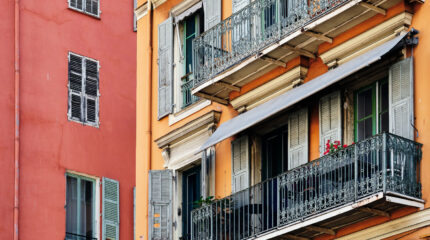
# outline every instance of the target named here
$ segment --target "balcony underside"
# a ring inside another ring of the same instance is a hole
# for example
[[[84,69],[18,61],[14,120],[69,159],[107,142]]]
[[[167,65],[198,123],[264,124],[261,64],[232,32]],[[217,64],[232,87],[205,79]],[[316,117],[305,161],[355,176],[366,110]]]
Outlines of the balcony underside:
[[[195,95],[228,105],[228,101],[230,92],[240,90],[241,87],[250,82],[279,67],[286,67],[289,61],[300,56],[311,58],[315,58],[319,45],[325,42],[331,42],[335,37],[370,18],[391,7],[399,3],[401,0],[376,0],[366,1],[378,8],[373,8],[362,4],[357,1],[347,1],[336,9],[328,11],[327,14],[321,14],[304,24],[297,30],[290,33],[285,36],[271,41],[272,43],[265,46],[257,51],[249,51],[251,53],[236,61],[231,61],[231,64],[223,71],[210,74],[204,73],[204,75],[212,75],[201,81],[196,83],[196,87],[191,91]],[[217,67],[211,67],[212,70]],[[222,61],[230,61],[225,59]]]

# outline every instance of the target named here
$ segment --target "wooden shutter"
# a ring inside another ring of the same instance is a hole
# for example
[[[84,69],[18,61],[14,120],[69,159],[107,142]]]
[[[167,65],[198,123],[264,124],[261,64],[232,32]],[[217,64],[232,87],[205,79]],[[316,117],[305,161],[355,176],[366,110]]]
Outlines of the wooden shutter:
[[[397,135],[413,140],[414,140],[414,130],[413,126],[414,122],[413,88],[413,58],[408,58],[391,66],[389,73],[389,100],[390,132]]]
[[[249,187],[249,137],[245,135],[235,140],[231,143],[232,161],[232,192],[234,193],[240,191]]]
[[[85,59],[85,97],[86,95],[85,102],[85,110],[86,114],[85,118],[86,122],[94,123],[98,123],[98,102],[99,80],[99,74],[98,70],[99,70],[98,62],[90,59]]]
[[[289,170],[299,166],[308,162],[308,112],[307,108],[305,108],[294,112],[289,115],[288,126],[288,168]]]
[[[334,141],[338,140],[342,142],[341,135],[341,99],[340,90],[335,92],[327,95],[321,98],[319,102],[319,118],[320,140],[320,153],[322,156],[325,150],[325,145],[327,142],[327,140]]]
[[[202,196],[205,198],[209,196],[213,196],[214,192],[215,178],[214,174],[215,162],[215,147],[211,147],[202,152],[202,165],[201,184],[202,189],[201,190]]]
[[[204,18],[205,31],[209,29],[217,24],[221,21],[221,0],[203,0],[204,16],[205,20]]]
[[[173,93],[172,88],[173,82],[173,68],[172,64],[173,60],[173,19],[174,18],[170,17],[158,26],[158,120],[172,112],[172,107]]]
[[[69,0],[69,6],[73,8],[80,9],[78,10],[83,10],[83,0]]]
[[[102,215],[102,239],[119,240],[119,220],[120,222],[119,213],[119,182],[115,180],[107,178],[103,178],[102,187],[103,185],[102,202],[103,206]]]
[[[98,16],[99,14],[99,0],[86,0],[86,5],[85,10],[86,12],[91,14],[94,15]]]
[[[250,0],[233,0],[232,3],[233,14],[237,12],[246,6],[250,3]]]
[[[173,176],[171,170],[153,170],[149,172],[149,240],[168,240],[172,239],[172,208]]]
[[[137,0],[134,0],[133,7],[133,31],[135,31],[136,33],[137,29],[137,17],[135,11],[135,10],[137,7]]]
[[[69,83],[68,82],[69,92],[68,111],[69,119],[77,120],[78,121],[82,121],[83,113],[83,100],[82,102],[83,96],[82,92],[83,88],[83,58],[80,56],[72,54],[69,54],[69,61],[68,65],[69,71],[68,75]]]

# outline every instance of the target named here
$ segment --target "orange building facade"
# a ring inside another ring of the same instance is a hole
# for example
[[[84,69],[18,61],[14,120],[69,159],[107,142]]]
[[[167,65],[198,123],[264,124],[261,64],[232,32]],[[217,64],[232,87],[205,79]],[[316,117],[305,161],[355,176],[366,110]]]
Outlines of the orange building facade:
[[[425,239],[430,236],[428,203],[429,182],[426,177],[428,133],[427,119],[430,113],[426,105],[430,100],[426,93],[429,88],[427,81],[427,17],[430,7],[423,1],[370,1],[348,0],[337,1],[241,0],[200,1],[196,0],[140,1],[136,9],[138,34],[137,55],[136,210],[136,239],[407,239]]]
[[[0,24],[2,32],[0,39],[1,64],[0,73],[2,77],[0,131],[0,216],[0,239],[133,239],[133,189],[135,185],[135,117],[136,33],[134,29],[134,0],[116,2],[99,0],[42,1],[20,0],[16,1],[1,1],[0,7],[2,11]]]

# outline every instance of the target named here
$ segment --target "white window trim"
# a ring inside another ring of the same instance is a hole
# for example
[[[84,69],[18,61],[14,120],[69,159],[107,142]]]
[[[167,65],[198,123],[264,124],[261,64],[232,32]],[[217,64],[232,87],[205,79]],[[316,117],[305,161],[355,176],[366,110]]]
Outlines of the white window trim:
[[[202,100],[202,99],[185,108],[181,111],[169,115],[169,126],[170,126],[180,121],[197,112],[210,105],[212,101],[208,100]]]
[[[101,216],[100,205],[101,198],[99,197],[101,196],[100,187],[101,185],[100,178],[95,176],[69,170],[67,170],[65,174],[66,186],[67,188],[67,176],[68,174],[80,176],[88,178],[95,180],[95,207],[94,212],[95,223],[94,230],[94,236],[97,240],[101,240],[100,233],[100,227],[101,219],[100,221]],[[68,199],[65,199],[65,204],[67,200]]]
[[[68,8],[82,13],[96,18],[100,18],[101,13],[100,6],[100,0],[97,0],[98,8],[98,14],[93,14],[84,10],[86,6],[86,1],[88,0],[82,0],[83,9],[82,10],[75,7],[71,6],[71,0],[68,0]]]
[[[100,74],[99,69],[100,71],[100,64],[98,60],[78,54],[68,51],[68,62],[69,64],[71,54],[82,58],[82,75],[81,73],[82,81],[82,89],[80,94],[70,89],[69,75],[68,78],[68,111],[67,116],[68,114],[68,120],[85,125],[94,127],[99,128],[100,123],[99,118],[99,107],[100,89],[99,91],[100,85],[100,75],[98,81],[97,97],[87,96],[87,94],[82,94],[85,89],[85,84],[86,80],[84,59],[88,59],[92,61],[97,62],[98,68],[98,75]],[[81,95],[81,118],[85,120],[83,121],[80,119],[73,118],[71,114],[71,95]],[[93,99],[96,101],[95,112],[96,110],[95,119],[95,123],[89,122],[86,120],[87,116],[84,112],[85,109],[83,105],[87,98],[89,99]]]

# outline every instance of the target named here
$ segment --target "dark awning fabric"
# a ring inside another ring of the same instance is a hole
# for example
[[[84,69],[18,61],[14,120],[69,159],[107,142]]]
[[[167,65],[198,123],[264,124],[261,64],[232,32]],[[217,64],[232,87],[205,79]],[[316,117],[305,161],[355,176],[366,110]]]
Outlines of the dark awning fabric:
[[[404,33],[391,40],[357,57],[322,75],[271,100],[258,106],[251,110],[239,115],[220,125],[217,129],[204,144],[200,148],[201,151],[218,143],[269,118],[308,97],[324,89],[350,75],[360,70],[381,59],[381,57],[387,53],[392,49],[405,37],[406,33]]]

